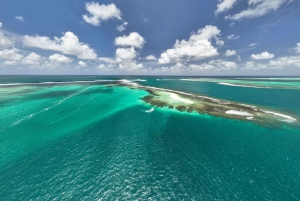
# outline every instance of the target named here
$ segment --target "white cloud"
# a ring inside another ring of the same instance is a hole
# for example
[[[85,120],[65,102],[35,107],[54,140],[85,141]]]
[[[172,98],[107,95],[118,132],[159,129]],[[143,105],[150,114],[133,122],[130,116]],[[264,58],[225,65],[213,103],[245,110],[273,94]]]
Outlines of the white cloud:
[[[121,32],[125,30],[127,25],[128,25],[128,22],[124,22],[124,23],[118,26],[117,25],[117,29],[120,33]]]
[[[42,59],[43,58],[39,55],[33,52],[31,53],[24,58],[23,58],[22,62],[23,64],[34,65],[39,65]]]
[[[128,71],[140,69],[144,66],[141,64],[137,64],[135,60],[138,55],[138,54],[134,49],[133,47],[129,48],[117,48],[116,53],[116,60],[119,64],[119,69]]]
[[[183,64],[179,62],[178,61],[175,65],[168,67],[162,67],[158,69],[159,71],[171,73],[184,71],[186,70],[186,66]]]
[[[233,62],[225,61],[227,60],[218,59],[217,60],[213,60],[207,63],[210,65],[215,66],[213,67],[217,70],[232,70],[237,68],[237,64]]]
[[[54,37],[54,40],[52,40],[48,37],[44,36],[31,36],[25,35],[23,38],[23,44],[28,47],[34,47],[46,50],[50,50],[62,52],[64,54],[74,55],[81,59],[93,59],[97,58],[97,56],[94,50],[90,48],[88,44],[85,44],[79,41],[78,37],[71,32],[67,32],[60,38]]]
[[[216,9],[215,13],[218,14],[220,13],[228,10],[231,9],[238,0],[224,0],[217,5],[217,11]]]
[[[1,28],[3,24],[0,22],[0,28]]]
[[[133,47],[129,48],[117,48],[116,53],[116,59],[118,62],[126,60],[132,60],[136,58],[138,54],[137,53],[134,49]]]
[[[24,18],[21,16],[16,16],[15,19],[17,19],[19,21],[24,21]]]
[[[300,67],[300,56],[287,56],[285,57],[280,57],[275,60],[271,60],[267,63],[259,63],[252,61],[247,62],[244,66],[244,69],[247,70],[253,70],[272,69],[280,69],[294,67]]]
[[[117,37],[115,40],[115,45],[120,46],[129,46],[138,48],[142,48],[143,46],[146,42],[142,36],[141,36],[136,32],[132,32],[127,36],[123,35],[125,36]]]
[[[164,72],[172,72],[170,73],[177,72],[190,72],[209,71],[227,71],[232,70],[237,68],[237,64],[233,62],[225,61],[227,60],[218,59],[217,60],[213,60],[207,63],[199,64],[192,64],[188,66],[184,65],[184,64],[179,62],[174,65],[170,67],[164,67],[157,69]]]
[[[82,67],[86,67],[87,65],[85,62],[81,61],[80,62],[79,60],[78,65]]]
[[[214,66],[210,64],[205,63],[203,64],[197,65],[193,64],[188,67],[188,71],[195,72],[199,71],[203,71],[212,70],[216,68]]]
[[[222,47],[224,45],[224,41],[220,40],[221,39],[216,38],[216,42],[217,46]]]
[[[300,53],[300,43],[297,43],[297,45],[294,49],[296,53]]]
[[[0,59],[4,59],[16,61],[20,60],[24,57],[22,56],[24,55],[20,54],[19,53],[20,50],[15,48],[13,48],[9,50],[7,49],[3,49],[5,50],[0,51]]]
[[[228,40],[235,40],[239,38],[239,36],[237,35],[231,34],[233,35],[229,35],[228,38],[227,36]]]
[[[115,18],[119,20],[123,19],[121,17],[122,14],[120,10],[113,4],[103,5],[105,4],[99,5],[99,4],[94,2],[90,2],[85,5],[87,11],[89,12],[90,16],[86,15],[83,15],[83,20],[84,18],[85,22],[89,23],[95,26],[100,26],[102,20],[103,21],[104,21]]]
[[[258,45],[255,43],[252,43],[248,46],[251,47]]]
[[[2,63],[5,65],[17,65],[18,63],[18,61],[7,61],[9,60],[5,61]]]
[[[231,56],[236,55],[236,51],[234,50],[228,50],[225,52],[225,56]]]
[[[107,67],[103,64],[101,64],[97,66],[96,69],[105,69]]]
[[[153,55],[149,55],[144,58],[147,60],[153,60],[154,61],[158,59]]]
[[[288,3],[294,0],[248,0],[248,6],[250,7],[232,16],[230,15],[226,16],[225,19],[235,20],[237,21],[249,18],[254,18],[262,16],[272,11],[275,11],[281,6],[285,3]]]
[[[136,61],[125,61],[127,62],[123,62],[119,64],[119,69],[129,71],[138,70],[142,68],[143,66],[141,63],[139,64],[136,63]]]
[[[256,60],[271,59],[274,57],[274,54],[271,54],[266,51],[264,52],[263,52],[260,54],[252,54],[251,57],[252,58]]]
[[[278,59],[269,61],[269,64],[275,68],[291,67],[292,66],[300,67],[300,56],[288,56],[284,57],[279,57]]]
[[[158,59],[159,63],[164,64],[174,62],[179,62],[183,60],[199,60],[218,55],[217,49],[212,45],[211,40],[213,37],[216,41],[220,41],[218,38],[221,32],[216,26],[214,26],[209,25],[202,29],[199,29],[197,33],[193,33],[187,41],[186,40],[182,40],[182,41],[177,40],[173,48],[174,49],[169,49],[162,53],[160,58]]]
[[[109,63],[111,63],[112,64],[117,62],[112,58],[106,57],[98,57],[97,59],[102,62]]]
[[[69,63],[73,61],[73,59],[71,59],[63,55],[59,54],[54,54],[50,56],[49,55],[49,60],[50,62],[61,63]]]
[[[14,45],[14,41],[11,39],[7,37],[2,33],[0,31],[0,48],[5,48],[12,47]]]
[[[248,61],[244,66],[244,70],[260,70],[268,68],[269,67],[265,64],[257,63],[253,61]]]

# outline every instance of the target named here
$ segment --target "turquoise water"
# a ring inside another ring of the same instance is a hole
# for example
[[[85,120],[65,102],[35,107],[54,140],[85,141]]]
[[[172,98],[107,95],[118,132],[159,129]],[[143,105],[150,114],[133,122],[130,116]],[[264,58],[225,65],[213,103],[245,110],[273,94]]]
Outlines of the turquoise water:
[[[96,84],[77,84],[30,85],[4,86],[0,87],[0,148],[1,152],[0,169],[0,196],[2,200],[125,200],[300,200],[300,154],[300,129],[288,124],[279,128],[269,128],[246,122],[212,117],[207,115],[189,114],[163,108],[157,108],[151,113],[143,112],[152,107],[139,100],[148,93],[140,90],[133,90],[126,87],[108,87]],[[295,89],[269,89],[226,86],[210,82],[194,82],[175,80],[164,80],[148,77],[100,77],[86,76],[62,77],[55,76],[51,77],[0,77],[1,83],[29,83],[86,80],[96,80],[143,79],[140,84],[208,95],[213,97],[266,106],[281,111],[288,111],[294,114],[300,114],[299,105],[300,91]]]

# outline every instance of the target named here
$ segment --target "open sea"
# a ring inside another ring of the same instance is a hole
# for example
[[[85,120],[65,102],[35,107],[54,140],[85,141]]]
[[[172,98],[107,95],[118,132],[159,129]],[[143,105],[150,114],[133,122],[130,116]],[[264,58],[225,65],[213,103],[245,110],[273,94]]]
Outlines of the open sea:
[[[0,200],[149,200],[272,200],[295,201],[300,200],[300,128],[291,122],[277,127],[265,127],[255,123],[179,111],[166,108],[156,108],[150,113],[145,111],[153,108],[140,100],[149,92],[118,86],[104,86],[93,82],[83,83],[77,81],[114,80],[126,79],[142,85],[170,89],[259,106],[300,117],[300,78],[214,78],[106,76],[0,76]]]

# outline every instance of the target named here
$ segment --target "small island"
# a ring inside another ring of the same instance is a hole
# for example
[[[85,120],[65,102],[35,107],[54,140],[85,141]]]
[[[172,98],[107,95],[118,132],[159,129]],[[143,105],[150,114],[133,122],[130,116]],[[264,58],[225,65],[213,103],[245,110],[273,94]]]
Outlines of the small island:
[[[234,119],[245,121],[249,121],[260,124],[266,126],[276,127],[281,125],[284,123],[298,123],[297,118],[291,115],[255,106],[240,103],[231,101],[227,101],[200,95],[189,93],[187,93],[175,90],[165,89],[148,86],[145,86],[130,82],[120,82],[119,85],[126,85],[133,89],[141,89],[146,91],[150,94],[140,99],[149,104],[160,108],[165,107],[183,112],[185,111],[189,113],[195,112],[201,114],[205,114],[218,117]]]

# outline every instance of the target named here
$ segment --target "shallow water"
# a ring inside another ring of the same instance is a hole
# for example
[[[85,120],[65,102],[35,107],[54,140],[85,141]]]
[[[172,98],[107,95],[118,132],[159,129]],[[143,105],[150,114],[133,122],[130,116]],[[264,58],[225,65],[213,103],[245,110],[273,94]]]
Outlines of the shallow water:
[[[183,113],[165,108],[156,108],[150,113],[144,112],[152,107],[139,100],[148,92],[137,90],[132,90],[126,87],[108,87],[91,84],[50,85],[52,86],[1,87],[0,92],[0,149],[1,153],[0,168],[0,197],[4,200],[70,200],[74,199],[79,200],[135,200],[139,199],[170,200],[294,200],[300,199],[300,157],[299,153],[300,143],[300,135],[299,128],[287,125],[279,128],[268,128],[247,122],[218,118],[205,115]],[[293,100],[300,96],[300,91],[288,89],[263,89],[235,87],[205,82],[190,82],[174,80],[159,80],[141,77],[147,81],[140,84],[208,95],[219,98],[266,106],[299,114],[299,103]],[[78,77],[55,77],[59,81],[84,80]],[[10,83],[28,82],[18,78],[13,78]],[[101,77],[101,79],[124,79],[119,77]],[[49,81],[52,77],[38,78],[42,81]],[[100,77],[90,77],[86,80],[96,80]]]

